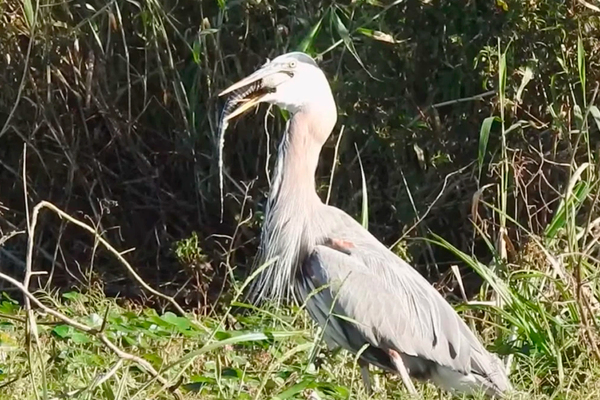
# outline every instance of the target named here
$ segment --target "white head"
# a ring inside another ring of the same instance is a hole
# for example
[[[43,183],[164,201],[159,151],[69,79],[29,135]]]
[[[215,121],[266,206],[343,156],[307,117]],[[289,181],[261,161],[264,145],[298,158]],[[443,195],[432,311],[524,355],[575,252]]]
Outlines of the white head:
[[[232,93],[233,100],[241,105],[223,117],[226,122],[262,102],[274,104],[294,114],[304,109],[312,107],[334,107],[323,111],[335,113],[335,105],[329,84],[324,74],[311,57],[301,52],[292,52],[279,56],[271,61],[266,63],[257,71],[233,85],[221,93],[220,96]],[[254,84],[254,88],[247,88]]]

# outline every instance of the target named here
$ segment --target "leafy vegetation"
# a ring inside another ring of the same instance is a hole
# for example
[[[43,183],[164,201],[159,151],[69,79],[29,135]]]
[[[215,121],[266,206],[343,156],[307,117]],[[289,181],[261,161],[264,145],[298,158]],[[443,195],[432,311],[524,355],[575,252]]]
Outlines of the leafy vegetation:
[[[317,187],[322,198],[352,214],[395,252],[412,262],[450,300],[491,349],[504,356],[522,398],[575,399],[600,397],[599,339],[600,137],[599,89],[600,7],[593,1],[472,0],[465,2],[407,0],[334,2],[282,0],[225,1],[57,2],[11,0],[0,3],[0,288],[0,394],[7,399],[101,398],[308,398],[313,391],[328,399],[366,398],[353,355],[322,351],[318,332],[301,308],[256,308],[241,301],[256,248],[265,195],[284,116],[265,109],[233,125],[226,144],[225,213],[221,222],[215,140],[219,91],[275,55],[300,49],[316,57],[330,80],[339,111],[338,125],[322,154]],[[373,399],[406,397],[399,379],[374,370],[378,389]],[[431,385],[420,386],[426,399],[439,396]]]

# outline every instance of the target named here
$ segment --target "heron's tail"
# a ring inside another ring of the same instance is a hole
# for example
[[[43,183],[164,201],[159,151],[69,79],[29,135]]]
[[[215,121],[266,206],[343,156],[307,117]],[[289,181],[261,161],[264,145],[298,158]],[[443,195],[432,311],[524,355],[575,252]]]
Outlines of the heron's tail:
[[[485,389],[488,395],[500,398],[507,392],[514,390],[505,369],[504,365],[498,356],[485,350],[482,352],[473,352],[475,353],[472,358],[472,372],[476,379]]]

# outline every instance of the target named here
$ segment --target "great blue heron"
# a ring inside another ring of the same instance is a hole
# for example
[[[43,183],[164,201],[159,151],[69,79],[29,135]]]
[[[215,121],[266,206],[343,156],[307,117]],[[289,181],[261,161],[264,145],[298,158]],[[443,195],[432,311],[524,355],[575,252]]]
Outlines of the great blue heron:
[[[311,57],[301,52],[292,52],[278,57],[221,93],[231,95],[221,117],[222,125],[261,102],[275,104],[292,114],[280,144],[262,232],[259,258],[262,262],[277,259],[260,274],[253,288],[255,300],[293,298],[306,303],[308,312],[324,329],[324,337],[330,346],[340,346],[356,354],[360,352],[361,374],[369,391],[367,362],[398,374],[411,394],[417,393],[410,378],[430,380],[443,389],[465,393],[482,391],[491,396],[498,396],[510,389],[511,385],[498,357],[488,352],[455,311],[435,289],[412,267],[389,250],[349,215],[337,208],[325,205],[315,191],[315,174],[321,148],[330,135],[337,119],[336,105],[327,78]]]

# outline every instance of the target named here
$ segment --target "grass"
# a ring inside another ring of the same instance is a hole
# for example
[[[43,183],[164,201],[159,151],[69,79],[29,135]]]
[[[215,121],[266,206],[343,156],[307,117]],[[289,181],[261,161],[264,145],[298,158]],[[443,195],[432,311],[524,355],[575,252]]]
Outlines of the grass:
[[[339,106],[339,128],[324,150],[318,180],[321,197],[350,213],[431,279],[491,349],[502,355],[510,365],[511,379],[524,399],[592,399],[600,397],[599,174],[600,112],[598,106],[600,27],[592,2],[535,1],[443,2],[414,1],[322,3],[292,0],[244,2],[180,0],[175,7],[167,1],[63,3],[25,0],[0,2],[0,262],[0,398],[11,399],[290,398],[309,398],[313,389],[326,399],[366,398],[354,358],[345,352],[329,353],[318,343],[319,333],[303,311],[293,308],[256,308],[239,302],[255,252],[268,175],[284,120],[277,112],[236,124],[226,143],[225,215],[220,223],[214,135],[219,106],[214,94],[270,57],[296,48],[317,56],[331,83]],[[399,379],[372,369],[378,383],[374,399],[407,398]],[[433,386],[419,385],[425,399],[440,398]],[[245,133],[268,131],[269,137]]]
[[[51,317],[42,315],[36,318],[37,334],[35,355],[30,366],[25,333],[26,314],[16,302],[5,296],[0,306],[1,318],[2,393],[4,399],[37,398],[36,394],[42,398],[144,399],[181,397],[186,398],[234,398],[250,399],[267,398],[304,398],[308,391],[315,390],[325,399],[366,398],[353,357],[343,353],[333,355],[321,351],[316,360],[317,367],[307,361],[314,345],[312,324],[294,310],[279,310],[269,329],[265,330],[265,318],[257,314],[237,316],[225,325],[214,318],[191,316],[182,317],[170,312],[161,313],[130,303],[104,297],[100,287],[87,293],[67,292],[61,295],[37,292],[37,297],[63,315],[99,330],[124,353],[120,355],[111,350],[94,334],[85,333]],[[531,383],[531,378],[547,367],[536,363],[533,358],[517,360],[521,367],[513,372],[512,380],[523,392],[513,398],[544,399],[556,398],[567,399],[595,398],[600,392],[598,384],[599,369],[589,369],[581,359],[573,359],[565,385],[548,396],[540,393],[540,386]],[[378,385],[373,399],[408,398],[399,379],[374,371]],[[438,399],[438,393],[431,385],[418,386],[425,399]],[[151,375],[133,357],[138,357],[158,371],[164,384]]]

